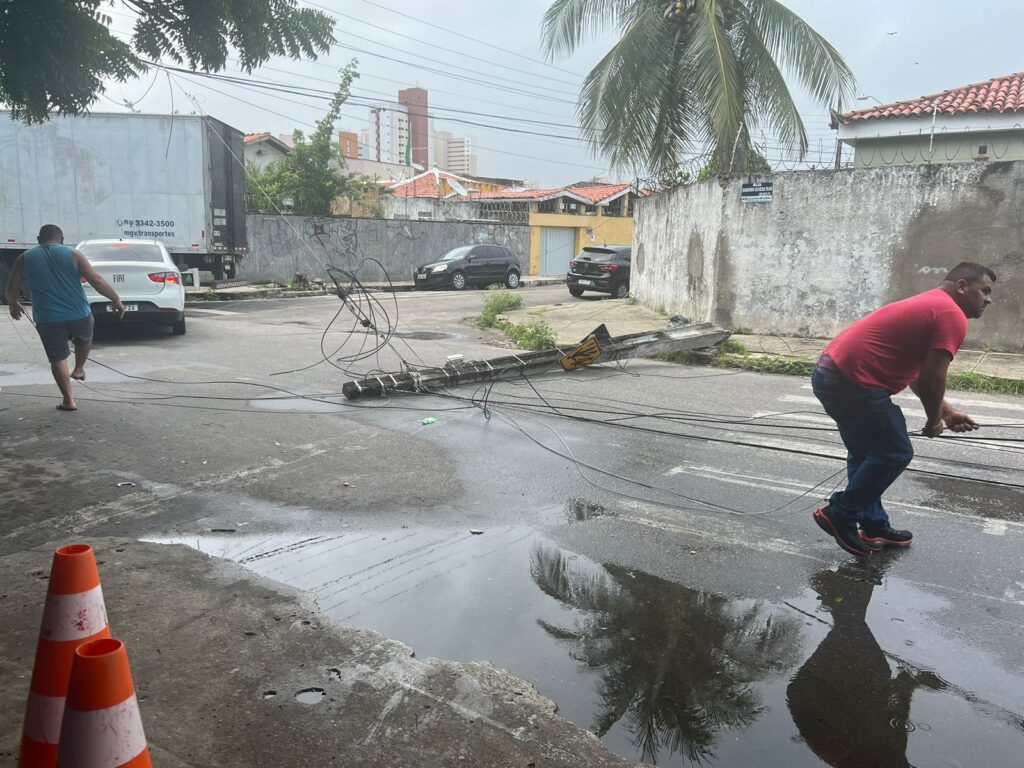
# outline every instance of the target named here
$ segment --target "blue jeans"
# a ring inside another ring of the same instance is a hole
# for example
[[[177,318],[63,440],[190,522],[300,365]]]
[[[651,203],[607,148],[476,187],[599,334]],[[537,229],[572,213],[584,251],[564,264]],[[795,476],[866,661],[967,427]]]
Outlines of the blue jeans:
[[[830,505],[834,513],[860,524],[861,528],[872,533],[886,530],[889,526],[889,518],[882,505],[881,496],[907,467],[914,455],[902,410],[892,402],[887,389],[862,387],[846,378],[836,369],[818,365],[812,375],[812,389],[827,413],[837,423],[841,437],[848,451],[847,464],[847,488],[832,495]]]

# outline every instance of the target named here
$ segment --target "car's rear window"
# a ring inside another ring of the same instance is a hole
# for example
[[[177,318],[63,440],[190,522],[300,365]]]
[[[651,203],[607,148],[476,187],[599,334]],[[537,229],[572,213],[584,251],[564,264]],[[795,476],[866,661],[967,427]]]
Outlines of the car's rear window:
[[[110,243],[108,244],[94,244],[84,245],[80,247],[81,252],[86,256],[91,263],[131,261],[142,262],[163,262],[162,252],[159,246],[151,244],[131,243]]]
[[[595,248],[596,249],[585,248],[576,259],[587,259],[596,262],[607,261],[620,256],[622,252]]]

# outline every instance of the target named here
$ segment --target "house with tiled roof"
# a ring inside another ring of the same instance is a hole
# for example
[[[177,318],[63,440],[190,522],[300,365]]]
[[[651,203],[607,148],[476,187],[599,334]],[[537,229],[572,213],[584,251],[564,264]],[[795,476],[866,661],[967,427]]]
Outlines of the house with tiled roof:
[[[582,183],[560,188],[510,189],[471,195],[483,213],[490,207],[498,207],[518,213],[531,226],[530,275],[558,275],[567,272],[569,261],[588,244],[631,244],[633,232],[633,205],[637,196],[631,184]]]
[[[837,130],[837,139],[855,149],[854,167],[976,162],[1024,159],[1024,73],[1017,73],[920,97],[832,115],[832,128]]]

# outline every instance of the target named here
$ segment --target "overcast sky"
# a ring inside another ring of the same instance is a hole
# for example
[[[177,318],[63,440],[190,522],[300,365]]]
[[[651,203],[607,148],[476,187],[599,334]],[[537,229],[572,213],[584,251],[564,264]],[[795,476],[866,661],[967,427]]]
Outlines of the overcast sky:
[[[337,69],[357,56],[361,75],[354,88],[354,100],[396,99],[397,89],[415,84],[429,90],[435,128],[473,137],[478,145],[479,174],[533,179],[543,186],[562,185],[597,175],[626,180],[629,173],[611,171],[580,142],[555,137],[576,137],[574,106],[581,78],[615,40],[611,34],[598,38],[556,68],[544,64],[540,46],[540,23],[549,0],[519,0],[515,2],[447,0],[315,0],[317,5],[359,19],[336,17],[337,45],[317,62],[273,61],[250,77],[331,90]],[[1018,33],[1024,23],[1024,3],[991,0],[968,3],[951,0],[784,0],[788,5],[838,48],[858,78],[860,93],[888,103],[1023,70]],[[247,132],[289,133],[296,128],[308,131],[325,109],[326,102],[301,96],[276,94],[176,75],[175,108],[192,112],[183,94],[187,92],[199,100],[201,111]],[[117,111],[115,103],[127,98],[144,112],[167,112],[172,107],[168,79],[151,74],[128,84],[111,83],[93,111]],[[827,110],[797,94],[812,143],[812,159],[820,153],[826,163],[834,148],[834,134],[828,127]],[[357,130],[366,125],[368,109],[353,103],[345,106],[338,129]],[[129,30],[130,18],[118,3],[114,12],[116,30]],[[546,134],[538,136],[457,122],[456,119]],[[554,123],[542,126],[517,119]]]

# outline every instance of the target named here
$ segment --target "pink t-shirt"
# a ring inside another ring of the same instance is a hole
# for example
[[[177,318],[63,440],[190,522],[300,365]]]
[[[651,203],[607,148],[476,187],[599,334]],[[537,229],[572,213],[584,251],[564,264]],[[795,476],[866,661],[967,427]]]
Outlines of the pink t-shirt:
[[[967,330],[967,317],[951,296],[942,289],[937,288],[880,308],[854,323],[836,336],[824,351],[847,378],[862,386],[884,388],[893,393],[901,391],[918,378],[926,354],[933,349],[941,349],[955,355],[964,340]]]

